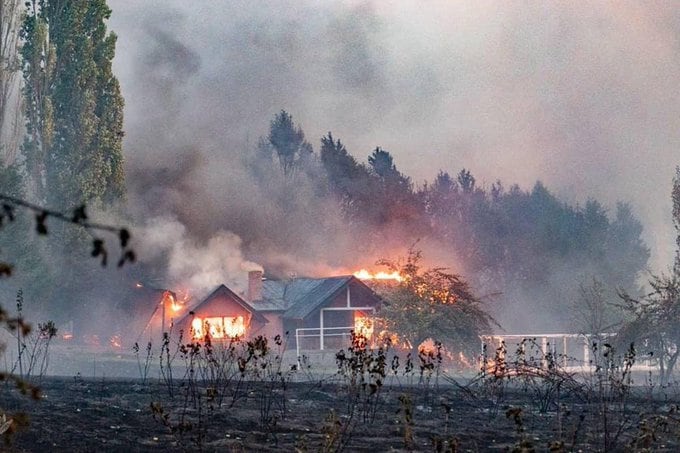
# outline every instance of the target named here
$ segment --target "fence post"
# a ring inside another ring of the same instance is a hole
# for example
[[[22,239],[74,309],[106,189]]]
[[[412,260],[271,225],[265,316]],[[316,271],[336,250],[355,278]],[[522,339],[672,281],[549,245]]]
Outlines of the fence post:
[[[542,337],[541,341],[542,357],[542,368],[546,368],[547,364],[546,359],[548,351],[547,347],[548,343],[546,337]]]
[[[300,355],[300,351],[299,332],[300,328],[296,328],[295,332],[296,344],[296,354],[298,366],[298,370],[299,369],[301,368]]]

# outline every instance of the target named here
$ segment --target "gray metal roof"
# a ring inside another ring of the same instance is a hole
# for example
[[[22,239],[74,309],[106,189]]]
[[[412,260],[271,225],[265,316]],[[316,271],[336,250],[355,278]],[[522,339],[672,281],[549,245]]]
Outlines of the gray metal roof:
[[[338,291],[351,281],[352,276],[342,276],[317,279],[299,278],[283,281],[267,280],[263,281],[262,299],[249,303],[256,311],[283,311],[283,317],[300,319],[304,318],[325,302]]]
[[[220,293],[228,293],[237,301],[254,313],[261,317],[257,312],[273,311],[282,313],[283,318],[296,319],[303,319],[320,307],[352,281],[362,283],[352,276],[340,276],[335,277],[312,279],[314,278],[298,278],[280,281],[274,280],[264,280],[262,288],[262,298],[255,301],[245,301],[222,284],[209,296],[198,305],[200,305],[211,299]]]

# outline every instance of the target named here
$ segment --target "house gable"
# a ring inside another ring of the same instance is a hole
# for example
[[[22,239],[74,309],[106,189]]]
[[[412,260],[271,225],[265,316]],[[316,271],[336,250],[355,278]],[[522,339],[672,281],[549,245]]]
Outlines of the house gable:
[[[328,303],[341,291],[342,291],[353,277],[333,277],[314,281],[316,285],[312,286],[305,292],[297,295],[296,299],[292,301],[290,307],[284,312],[283,317],[290,319],[303,319],[320,307]]]
[[[368,307],[378,309],[383,300],[361,281],[352,276],[323,279],[319,285],[303,297],[296,301],[284,314],[284,318],[294,320],[301,320],[316,316],[321,309],[343,309]]]
[[[212,323],[213,329],[217,328],[220,333],[224,329],[228,335],[230,324],[237,323],[244,326],[246,330],[244,333],[251,334],[267,323],[267,319],[255,310],[239,296],[224,285],[221,285],[190,311],[190,313],[177,322],[184,330],[188,332],[192,330],[195,332],[204,322]],[[195,319],[200,319],[199,326],[194,325]]]

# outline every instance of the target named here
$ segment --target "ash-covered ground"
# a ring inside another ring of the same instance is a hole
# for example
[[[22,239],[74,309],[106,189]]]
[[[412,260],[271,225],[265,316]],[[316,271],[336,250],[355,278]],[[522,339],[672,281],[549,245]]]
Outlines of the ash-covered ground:
[[[74,452],[217,451],[551,451],[639,451],[652,448],[656,451],[677,451],[680,446],[680,386],[673,383],[660,386],[648,372],[631,372],[623,366],[584,374],[562,367],[525,366],[523,375],[511,369],[483,374],[473,368],[460,370],[445,361],[430,368],[417,360],[410,369],[403,361],[396,367],[392,357],[371,351],[346,353],[340,362],[333,351],[309,357],[298,364],[293,350],[279,356],[250,357],[246,350],[232,361],[220,361],[221,375],[198,355],[171,355],[172,366],[154,350],[148,360],[145,351],[113,350],[109,347],[79,346],[64,342],[55,344],[49,355],[48,376],[33,375],[26,379],[41,389],[38,400],[21,394],[9,382],[0,393],[0,404],[7,417],[14,420],[6,450],[22,452],[66,451]],[[21,413],[29,415],[28,425],[20,426]]]

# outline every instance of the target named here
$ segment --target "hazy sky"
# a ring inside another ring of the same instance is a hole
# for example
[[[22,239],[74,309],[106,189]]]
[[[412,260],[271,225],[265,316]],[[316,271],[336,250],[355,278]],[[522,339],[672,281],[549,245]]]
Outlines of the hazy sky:
[[[658,271],[671,263],[675,237],[670,215],[670,189],[675,166],[680,162],[680,10],[675,2],[575,2],[387,1],[363,2],[274,1],[266,2],[240,1],[108,0],[113,11],[110,26],[119,36],[115,66],[126,101],[126,157],[130,169],[164,169],[167,177],[181,179],[186,166],[191,173],[190,190],[201,184],[214,184],[214,201],[248,196],[246,190],[232,191],[244,178],[234,156],[266,133],[271,117],[282,108],[291,112],[315,147],[327,130],[343,140],[351,153],[363,162],[374,147],[379,145],[393,153],[398,168],[418,182],[432,179],[441,168],[454,173],[464,167],[470,169],[481,183],[489,185],[497,179],[529,188],[540,179],[556,194],[575,204],[594,196],[612,208],[616,200],[630,201],[645,226],[645,238],[652,250],[652,266]]]

